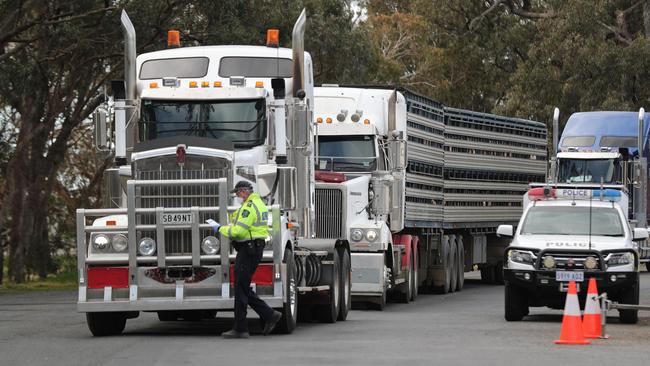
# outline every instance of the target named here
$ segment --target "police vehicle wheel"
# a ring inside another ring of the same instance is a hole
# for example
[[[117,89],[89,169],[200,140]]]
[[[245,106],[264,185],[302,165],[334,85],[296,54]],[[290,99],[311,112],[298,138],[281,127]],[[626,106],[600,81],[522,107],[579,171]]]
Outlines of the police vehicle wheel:
[[[464,245],[461,238],[457,236],[456,240],[457,244],[458,260],[457,271],[458,269],[458,276],[456,288],[456,291],[461,291],[464,285],[464,266],[465,262]]]
[[[413,248],[411,256],[412,269],[411,273],[412,277],[411,286],[412,286],[411,295],[411,301],[415,301],[417,297],[418,293],[419,282],[418,269],[418,258],[417,248]]]
[[[95,313],[86,313],[87,325],[93,336],[103,336],[118,335],[122,333],[125,327],[126,321],[126,314],[121,312],[97,312]]]
[[[623,304],[628,304],[639,305],[639,288],[638,284],[637,284],[625,291],[620,297],[620,302]],[[619,322],[626,324],[636,324],[638,321],[638,310],[622,310],[622,308],[619,312]]]
[[[351,308],[352,301],[351,294],[351,261],[349,249],[342,248],[340,257],[341,261],[340,272],[341,278],[339,282],[341,288],[340,293],[341,299],[339,303],[340,308],[337,320],[342,321],[346,321],[348,313]]]
[[[334,250],[332,258],[332,275],[329,295],[328,304],[319,306],[318,313],[319,322],[332,323],[336,322],[338,316],[340,311],[340,302],[341,298],[340,291],[341,290],[340,285],[341,276],[340,261],[339,255],[337,250]]]
[[[505,319],[508,321],[521,321],[528,312],[527,299],[526,301],[525,295],[522,290],[514,286],[509,283],[505,283]]]
[[[298,290],[296,282],[296,268],[293,254],[290,249],[285,250],[283,262],[286,264],[286,282],[285,291],[287,295],[287,300],[284,304],[282,310],[281,308],[282,317],[275,328],[274,333],[288,334],[292,333],[296,326],[297,320],[298,298]]]
[[[450,248],[451,252],[450,259],[451,259],[450,264],[451,277],[450,282],[450,287],[449,292],[453,292],[457,290],[458,276],[458,267],[459,261],[456,241],[455,239],[450,241]]]

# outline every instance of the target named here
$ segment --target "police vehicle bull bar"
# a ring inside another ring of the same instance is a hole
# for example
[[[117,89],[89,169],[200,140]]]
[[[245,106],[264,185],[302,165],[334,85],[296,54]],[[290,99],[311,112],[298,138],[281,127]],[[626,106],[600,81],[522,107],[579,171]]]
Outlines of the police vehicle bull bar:
[[[228,206],[228,187],[226,178],[216,179],[169,180],[128,180],[127,185],[127,208],[97,209],[78,209],[76,214],[77,226],[77,248],[79,293],[77,307],[79,312],[192,310],[205,309],[234,309],[234,298],[231,294],[231,264],[236,256],[232,252],[228,238],[222,237],[219,252],[212,255],[201,253],[201,229],[212,231],[211,225],[200,221],[201,214],[212,214],[222,223],[228,223],[228,214],[239,207]],[[206,207],[136,207],[139,197],[135,194],[143,187],[171,187],[210,186],[218,191],[218,206]],[[269,207],[271,214],[271,229],[272,254],[265,251],[261,265],[266,265],[268,272],[267,291],[258,295],[272,307],[278,308],[282,306],[286,296],[283,292],[286,268],[282,261],[283,249],[281,243],[280,221],[280,205],[273,205]],[[119,232],[126,233],[128,242],[126,253],[120,255],[88,257],[91,234],[99,232],[109,234]],[[183,229],[191,233],[191,255],[170,256],[166,254],[165,232]],[[170,278],[163,271],[164,283],[147,278],[153,269],[168,269],[178,265],[185,266],[173,273],[188,275],[201,268],[202,273],[198,280],[191,281],[181,278]],[[136,235],[143,231],[155,233],[155,255],[138,255]],[[87,225],[88,219],[108,216],[127,214],[127,225],[117,225],[115,221],[109,224],[100,226]],[[182,214],[191,214],[191,220],[178,224],[164,224],[162,219],[164,214]],[[140,223],[140,215],[148,215],[156,220],[152,223]],[[97,281],[92,278],[98,268],[102,274]],[[89,279],[89,269],[93,272]]]

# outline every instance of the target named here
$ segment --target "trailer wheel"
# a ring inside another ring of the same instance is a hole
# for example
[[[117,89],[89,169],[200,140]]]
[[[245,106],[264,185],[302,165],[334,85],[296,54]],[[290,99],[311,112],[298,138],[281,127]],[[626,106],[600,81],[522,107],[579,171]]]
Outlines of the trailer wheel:
[[[451,262],[452,260],[450,247],[449,242],[449,237],[445,235],[441,242],[440,256],[441,264],[444,270],[444,275],[445,277],[442,286],[438,286],[433,288],[433,292],[440,294],[445,294],[450,292],[451,280]]]
[[[451,252],[450,257],[451,261],[449,262],[451,275],[449,292],[456,291],[457,287],[458,279],[458,265],[459,261],[456,240],[450,240],[450,248]]]
[[[464,245],[461,237],[457,237],[456,243],[457,241],[458,262],[457,266],[458,272],[458,276],[456,288],[456,291],[461,291],[464,285],[464,270],[465,260]]]
[[[286,265],[286,275],[285,290],[287,301],[283,304],[283,308],[281,309],[282,317],[279,322],[274,331],[275,333],[288,334],[292,333],[296,326],[297,320],[298,298],[298,291],[296,281],[296,269],[294,257],[292,251],[286,248],[283,261]]]
[[[328,303],[329,304],[319,306],[318,313],[318,318],[320,322],[329,323],[335,323],[340,311],[340,301],[341,297],[340,293],[341,287],[340,289],[341,272],[339,255],[337,250],[334,250],[332,260],[332,272]]]
[[[519,288],[509,283],[505,283],[505,319],[508,321],[521,321],[528,312],[528,307],[527,300],[523,291]]]
[[[482,264],[480,267],[481,278],[481,282],[485,284],[494,284],[495,282],[495,277],[496,273],[495,270],[495,266],[488,264]]]
[[[93,336],[103,336],[118,335],[122,333],[125,327],[126,321],[126,314],[121,312],[92,312],[86,314],[87,325]]]
[[[635,283],[635,285],[626,290],[620,297],[620,302],[623,304],[639,305],[639,285]],[[636,324],[638,321],[638,310],[627,310],[619,309],[619,321],[624,324]]]
[[[504,285],[503,265],[503,261],[499,261],[494,268],[494,283],[498,285]]]
[[[349,249],[343,248],[341,251],[340,260],[341,258],[340,275],[341,275],[339,283],[341,287],[340,293],[341,299],[339,303],[340,308],[337,320],[342,321],[346,321],[348,313],[351,308],[352,301],[351,294],[351,261]]]

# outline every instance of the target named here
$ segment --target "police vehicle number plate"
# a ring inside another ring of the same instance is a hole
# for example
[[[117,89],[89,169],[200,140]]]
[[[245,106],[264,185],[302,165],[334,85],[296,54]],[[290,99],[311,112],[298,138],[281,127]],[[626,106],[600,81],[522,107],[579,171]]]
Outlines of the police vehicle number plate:
[[[162,215],[161,220],[162,224],[169,225],[178,225],[189,224],[193,223],[192,217],[191,213],[167,213]]]
[[[563,282],[573,281],[578,282],[583,282],[584,280],[584,272],[562,271],[557,271],[556,274],[556,281]]]

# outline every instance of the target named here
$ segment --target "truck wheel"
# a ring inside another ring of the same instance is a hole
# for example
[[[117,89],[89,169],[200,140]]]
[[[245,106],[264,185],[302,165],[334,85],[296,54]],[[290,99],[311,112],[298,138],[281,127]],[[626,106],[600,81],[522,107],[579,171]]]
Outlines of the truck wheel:
[[[482,264],[480,268],[481,278],[481,282],[485,284],[494,284],[495,282],[495,274],[496,276],[495,268],[493,265],[487,264]]]
[[[287,249],[285,251],[283,260],[286,265],[286,277],[285,290],[287,301],[283,304],[283,308],[281,309],[282,317],[274,331],[275,333],[290,334],[295,329],[297,321],[298,297],[298,291],[295,276],[296,268],[293,254],[291,250]]]
[[[125,327],[126,321],[126,314],[121,312],[95,312],[93,313],[86,313],[87,325],[93,336],[103,336],[118,335],[122,333]]]
[[[523,291],[510,283],[505,283],[505,319],[508,321],[521,321],[528,312],[527,300]]]
[[[450,292],[451,278],[451,263],[452,259],[448,236],[444,235],[441,244],[441,252],[440,256],[441,260],[441,264],[444,270],[445,279],[442,286],[434,287],[434,292],[440,294],[444,294]]]
[[[418,269],[418,256],[417,249],[413,248],[411,257],[412,269],[411,273],[412,279],[411,301],[415,301],[417,297],[418,293],[419,282]]]
[[[457,282],[456,291],[461,291],[464,285],[464,267],[465,261],[464,246],[462,238],[458,237],[456,241],[457,242],[458,262],[457,268],[458,270],[458,277]]]
[[[340,311],[340,281],[341,277],[340,268],[340,258],[337,250],[334,250],[332,260],[332,275],[329,294],[328,304],[319,306],[318,313],[319,322],[329,323],[335,323]]]
[[[456,241],[455,239],[450,242],[451,253],[450,258],[450,276],[451,276],[449,293],[450,292],[456,291],[458,280],[458,265],[459,261]]]
[[[503,268],[503,262],[499,261],[494,268],[494,283],[498,285],[503,285],[504,283]]]
[[[639,286],[640,285],[636,284],[625,291],[620,297],[620,302],[623,304],[639,305]],[[619,309],[619,321],[624,324],[636,324],[638,321],[638,310],[627,310]]]
[[[341,251],[340,259],[341,257],[340,275],[341,275],[339,283],[341,287],[340,293],[341,299],[339,303],[340,308],[337,320],[342,321],[346,321],[348,313],[351,308],[352,301],[351,298],[351,261],[350,254],[349,250],[344,248]]]
[[[404,276],[405,282],[401,283],[397,292],[398,301],[402,303],[409,303],[411,299],[412,295],[413,280],[412,276],[413,272],[413,268],[412,253],[411,258],[409,265],[407,267],[406,272]]]

